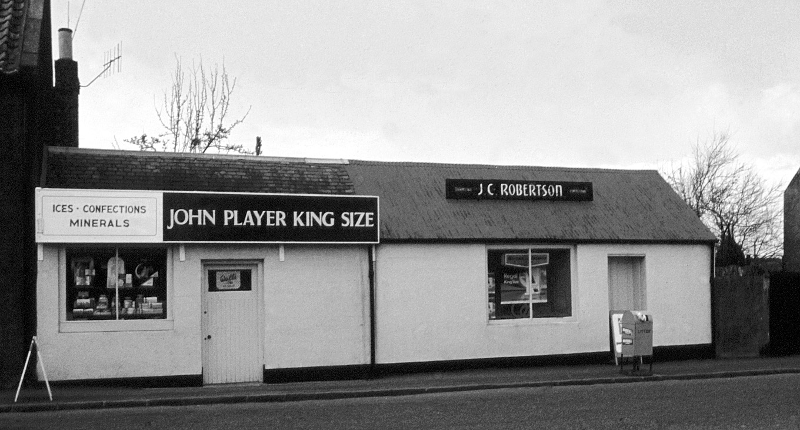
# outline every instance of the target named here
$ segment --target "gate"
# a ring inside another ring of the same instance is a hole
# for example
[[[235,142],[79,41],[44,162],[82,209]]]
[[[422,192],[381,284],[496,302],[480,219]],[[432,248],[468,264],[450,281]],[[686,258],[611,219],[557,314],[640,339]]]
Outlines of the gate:
[[[774,355],[783,355],[800,354],[800,273],[782,272],[775,272],[770,274],[770,289],[769,300],[770,322],[770,333],[769,354]]]

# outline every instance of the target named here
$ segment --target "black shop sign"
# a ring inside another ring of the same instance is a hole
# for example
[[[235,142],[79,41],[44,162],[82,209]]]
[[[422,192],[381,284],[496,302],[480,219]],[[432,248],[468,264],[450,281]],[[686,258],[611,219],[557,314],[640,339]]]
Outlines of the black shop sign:
[[[163,241],[168,242],[260,242],[283,243],[379,243],[378,198],[373,196],[338,196],[314,195],[163,192]]]
[[[535,200],[558,201],[593,201],[593,196],[592,182],[538,181],[467,179],[445,179],[446,199],[485,200]]]

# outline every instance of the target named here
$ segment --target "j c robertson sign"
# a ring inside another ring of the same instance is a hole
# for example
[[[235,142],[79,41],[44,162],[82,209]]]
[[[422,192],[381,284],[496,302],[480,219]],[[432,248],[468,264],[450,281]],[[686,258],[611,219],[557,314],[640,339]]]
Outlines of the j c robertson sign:
[[[476,179],[446,179],[446,199],[482,200],[536,200],[559,201],[593,201],[592,182],[537,181],[501,180]]]

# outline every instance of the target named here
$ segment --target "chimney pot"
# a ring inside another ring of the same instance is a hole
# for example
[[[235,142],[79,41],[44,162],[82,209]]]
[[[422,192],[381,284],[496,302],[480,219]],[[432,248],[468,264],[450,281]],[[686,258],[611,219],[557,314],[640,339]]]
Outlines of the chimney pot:
[[[59,40],[59,59],[72,59],[72,37],[73,31],[68,28],[61,28],[58,30]]]

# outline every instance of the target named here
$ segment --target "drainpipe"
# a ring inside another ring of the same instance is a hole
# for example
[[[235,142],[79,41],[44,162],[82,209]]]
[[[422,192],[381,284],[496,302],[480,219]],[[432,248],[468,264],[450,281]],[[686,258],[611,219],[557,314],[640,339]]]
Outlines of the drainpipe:
[[[369,312],[370,316],[370,359],[369,370],[370,376],[375,376],[376,358],[376,308],[375,303],[376,299],[375,276],[376,252],[375,245],[368,246],[368,258],[369,298],[369,304],[370,308]]]
[[[710,294],[711,310],[711,333],[712,337],[711,342],[711,347],[714,358],[719,358],[717,352],[717,317],[718,307],[715,289],[715,258],[716,250],[715,243],[711,243],[710,248],[710,286],[711,290]]]

